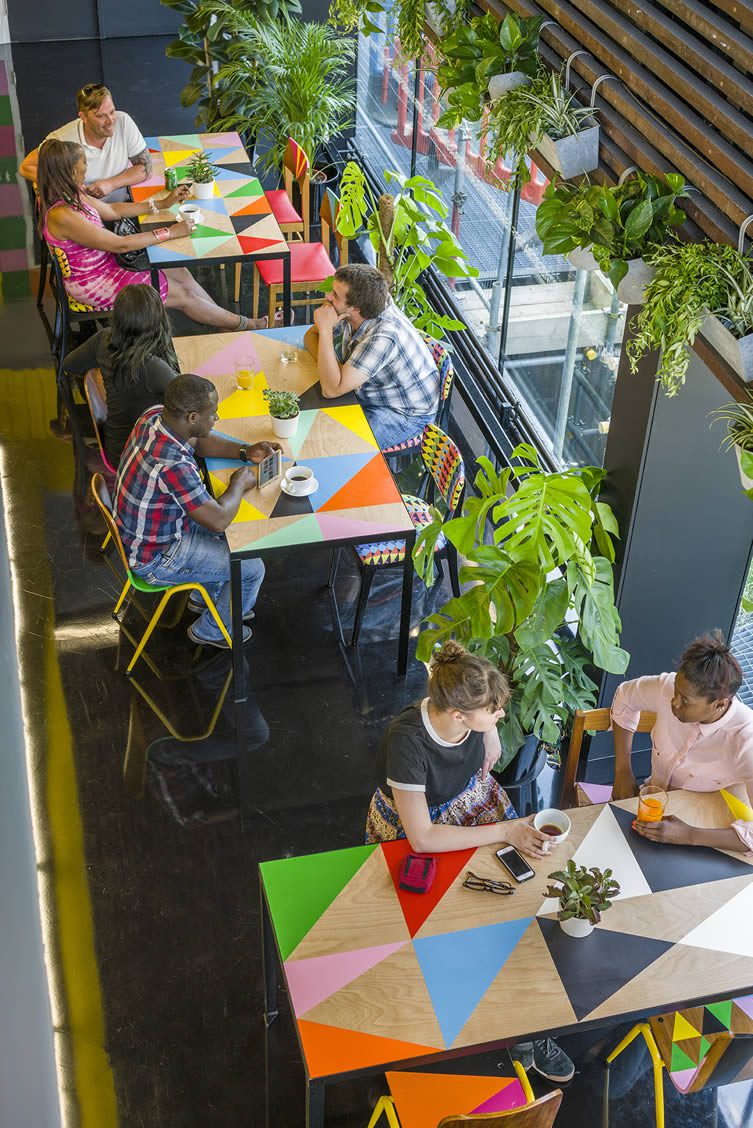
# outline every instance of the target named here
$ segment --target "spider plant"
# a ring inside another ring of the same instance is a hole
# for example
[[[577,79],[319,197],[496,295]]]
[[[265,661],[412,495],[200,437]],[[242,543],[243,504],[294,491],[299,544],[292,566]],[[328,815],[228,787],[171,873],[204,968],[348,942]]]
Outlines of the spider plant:
[[[721,448],[725,450],[735,449],[738,460],[743,487],[748,497],[753,501],[753,427],[753,393],[748,389],[746,401],[731,401],[710,413],[713,422],[720,421],[726,424],[727,432],[721,443]]]

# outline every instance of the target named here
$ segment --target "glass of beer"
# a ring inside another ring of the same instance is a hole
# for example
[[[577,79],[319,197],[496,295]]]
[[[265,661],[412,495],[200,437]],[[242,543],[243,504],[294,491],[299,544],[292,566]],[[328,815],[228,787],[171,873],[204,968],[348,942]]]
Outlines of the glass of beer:
[[[668,799],[667,792],[657,786],[648,784],[640,788],[637,820],[647,822],[661,821],[664,815]]]
[[[252,388],[255,374],[253,363],[249,360],[241,360],[235,362],[235,376],[238,389],[249,390]]]

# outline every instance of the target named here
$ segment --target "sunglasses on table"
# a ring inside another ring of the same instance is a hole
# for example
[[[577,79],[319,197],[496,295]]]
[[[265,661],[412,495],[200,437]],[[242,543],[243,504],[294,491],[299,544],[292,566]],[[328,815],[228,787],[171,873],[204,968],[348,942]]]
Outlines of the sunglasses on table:
[[[468,870],[462,887],[477,891],[484,891],[500,895],[510,895],[514,893],[514,888],[511,883],[503,880],[496,880],[479,877]]]

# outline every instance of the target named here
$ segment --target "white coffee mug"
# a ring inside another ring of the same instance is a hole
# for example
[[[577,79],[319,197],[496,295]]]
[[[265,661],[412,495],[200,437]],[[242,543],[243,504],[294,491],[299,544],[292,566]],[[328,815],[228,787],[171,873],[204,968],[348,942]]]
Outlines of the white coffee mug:
[[[304,491],[313,477],[313,470],[307,466],[298,465],[289,468],[285,474],[285,479],[286,487],[293,493],[300,493]]]
[[[179,206],[179,212],[183,220],[197,224],[202,221],[202,213],[198,205],[194,203],[185,203]]]
[[[551,808],[538,812],[535,816],[533,825],[538,830],[543,831],[547,834],[548,842],[554,845],[562,842],[567,838],[571,828],[571,822],[566,813],[557,809]],[[552,833],[553,828],[557,828],[558,833]]]

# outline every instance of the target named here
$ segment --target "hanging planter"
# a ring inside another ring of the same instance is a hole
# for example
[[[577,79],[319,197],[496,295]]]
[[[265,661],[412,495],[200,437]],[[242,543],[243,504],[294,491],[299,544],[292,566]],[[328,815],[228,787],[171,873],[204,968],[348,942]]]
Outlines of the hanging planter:
[[[741,483],[743,489],[747,494],[753,498],[753,465],[753,452],[744,449],[737,444],[734,444],[734,449],[738,465],[738,470]]]
[[[753,332],[741,338],[735,336],[720,318],[707,311],[701,327],[701,332],[708,342],[744,382],[753,382]]]
[[[546,133],[542,135],[536,147],[546,162],[560,173],[563,179],[567,180],[579,175],[592,171],[598,167],[599,159],[599,148],[600,126],[596,123],[578,133],[554,140]]]
[[[619,283],[616,292],[620,301],[628,305],[642,305],[645,300],[645,292],[648,285],[653,279],[656,272],[654,267],[647,263],[641,257],[627,261],[627,273]]]
[[[568,253],[567,258],[571,265],[576,269],[590,271],[598,270],[599,266],[590,247],[586,248],[577,247]]]
[[[511,91],[520,87],[530,84],[531,80],[529,76],[520,71],[512,71],[510,72],[494,75],[489,79],[487,90],[492,101],[496,101]]]
[[[753,393],[748,389],[748,399],[730,401],[710,413],[710,417],[715,421],[722,421],[726,426],[727,432],[721,443],[721,450],[734,449],[741,485],[748,497],[753,501]]]

